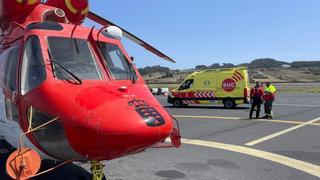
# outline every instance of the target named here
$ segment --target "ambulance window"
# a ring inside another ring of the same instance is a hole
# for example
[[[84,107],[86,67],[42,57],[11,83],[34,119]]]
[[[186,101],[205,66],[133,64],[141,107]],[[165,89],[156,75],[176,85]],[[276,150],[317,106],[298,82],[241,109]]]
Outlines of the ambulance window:
[[[1,86],[6,88],[12,92],[16,90],[16,79],[17,65],[19,57],[19,53],[20,47],[18,46],[14,46],[2,53],[0,57],[0,76],[4,79],[1,79],[1,83],[0,81]]]
[[[23,95],[35,88],[39,86],[46,78],[45,65],[44,67],[43,56],[41,50],[39,39],[39,38],[35,36],[31,36],[27,41],[24,48],[23,57],[21,76],[21,94]]]
[[[193,79],[188,79],[190,80],[186,80],[180,87],[179,90],[183,90],[191,88],[193,84]]]

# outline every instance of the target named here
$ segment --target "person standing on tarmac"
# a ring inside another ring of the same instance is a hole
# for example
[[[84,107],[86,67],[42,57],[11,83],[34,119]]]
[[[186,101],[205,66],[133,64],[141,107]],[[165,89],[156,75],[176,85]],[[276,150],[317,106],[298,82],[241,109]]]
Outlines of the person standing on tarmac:
[[[264,103],[265,109],[265,116],[262,118],[271,119],[273,118],[272,106],[275,99],[275,97],[276,87],[271,84],[270,82],[266,82],[266,87],[264,89],[264,95],[265,105]]]
[[[257,81],[255,86],[251,88],[250,93],[250,98],[252,101],[250,112],[249,119],[252,119],[253,112],[256,107],[256,119],[259,119],[260,109],[261,109],[261,105],[263,102],[263,96],[264,94],[263,89]]]

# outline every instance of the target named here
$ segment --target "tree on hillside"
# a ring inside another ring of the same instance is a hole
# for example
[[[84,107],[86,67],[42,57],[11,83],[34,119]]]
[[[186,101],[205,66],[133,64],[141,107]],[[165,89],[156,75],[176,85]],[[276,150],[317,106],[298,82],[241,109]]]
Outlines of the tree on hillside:
[[[249,67],[250,64],[248,63],[242,63],[235,66],[239,67]]]
[[[290,64],[282,61],[280,61],[270,58],[262,58],[260,59],[256,59],[252,61],[249,65],[249,67],[254,68],[268,68],[279,67],[284,64]]]
[[[138,71],[139,71],[141,75],[145,75],[155,73],[157,72],[169,74],[170,73],[170,69],[168,67],[164,67],[157,65],[159,66],[148,66],[144,68],[139,68]]]
[[[194,68],[197,70],[203,70],[209,68],[205,65],[198,65]]]
[[[215,63],[207,67],[211,69],[220,68],[220,64],[219,63]]]
[[[221,67],[226,68],[231,68],[235,67],[235,65],[231,63],[223,63],[223,66]]]
[[[291,65],[291,66],[295,68],[304,67],[320,67],[320,61],[294,61],[296,62],[292,62]]]
[[[235,65],[231,63],[223,63],[222,66],[218,63],[215,63],[209,66],[203,65],[198,65],[195,67],[197,71],[198,70],[209,69],[225,68],[231,68],[235,67]]]

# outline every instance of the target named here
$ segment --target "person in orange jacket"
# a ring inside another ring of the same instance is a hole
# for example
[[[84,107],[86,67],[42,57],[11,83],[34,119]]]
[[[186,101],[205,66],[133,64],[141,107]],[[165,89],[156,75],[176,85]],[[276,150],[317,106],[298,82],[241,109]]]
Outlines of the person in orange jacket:
[[[251,88],[250,93],[250,98],[252,101],[250,112],[249,119],[252,119],[253,112],[256,107],[256,118],[258,119],[259,117],[261,106],[263,102],[263,96],[264,94],[262,86],[261,88],[259,81],[258,83],[257,81],[255,86]]]

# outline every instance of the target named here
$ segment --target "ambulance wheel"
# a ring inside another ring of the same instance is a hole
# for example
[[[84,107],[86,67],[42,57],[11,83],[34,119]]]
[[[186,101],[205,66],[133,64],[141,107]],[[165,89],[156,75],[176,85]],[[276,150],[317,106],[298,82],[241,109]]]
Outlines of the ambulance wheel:
[[[229,109],[235,108],[236,106],[235,101],[233,100],[228,99],[226,100],[225,100],[223,104],[224,104],[224,108]]]
[[[173,102],[173,106],[179,108],[183,106],[183,104],[181,100],[177,99],[176,98]]]

